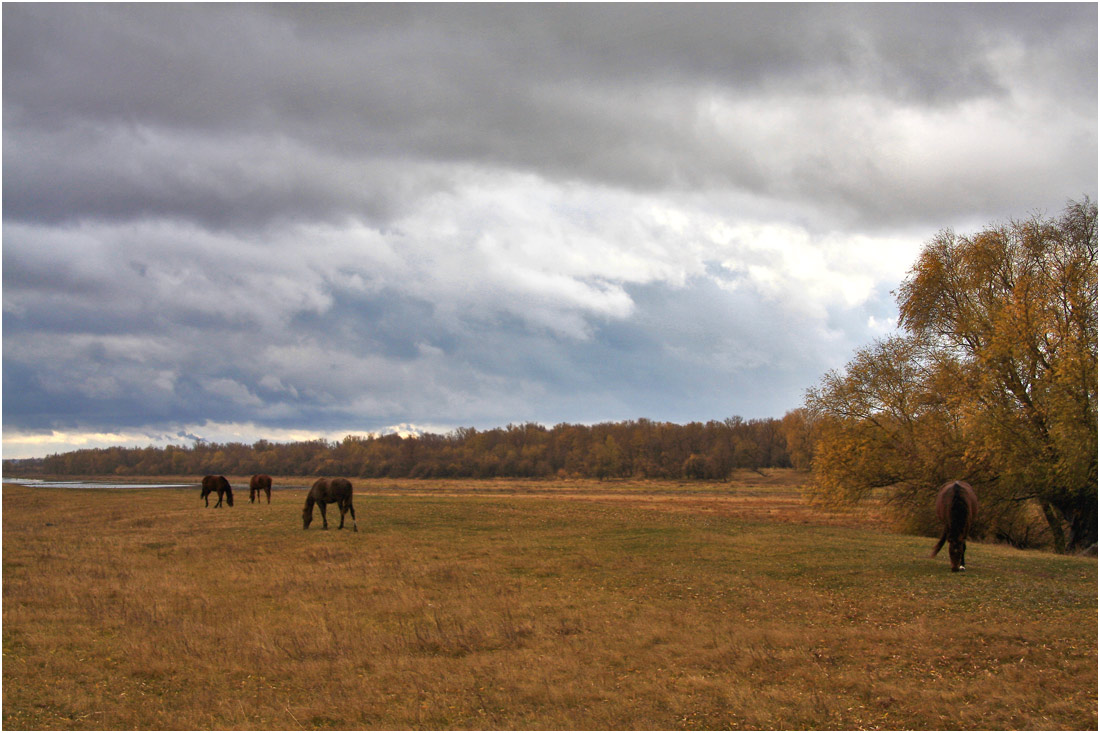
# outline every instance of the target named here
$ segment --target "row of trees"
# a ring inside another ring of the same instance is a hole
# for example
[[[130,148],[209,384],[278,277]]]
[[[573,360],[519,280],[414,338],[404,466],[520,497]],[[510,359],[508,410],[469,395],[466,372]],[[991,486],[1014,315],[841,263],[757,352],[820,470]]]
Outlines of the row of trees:
[[[789,450],[796,465],[810,452],[819,497],[852,503],[881,490],[917,529],[928,529],[930,490],[951,478],[966,478],[978,489],[984,531],[1025,544],[1037,517],[1058,551],[1076,551],[1097,543],[1097,206],[1088,200],[1070,203],[1057,219],[1038,216],[986,229],[970,237],[944,231],[929,242],[897,292],[901,333],[860,350],[843,370],[830,372],[808,393],[805,408],[784,418],[793,438]]]
[[[192,447],[90,449],[55,455],[40,460],[4,462],[7,475],[199,475],[208,474],[342,475],[358,477],[423,478],[465,477],[472,478],[512,477],[673,478],[724,480],[735,470],[791,466],[780,420],[745,420],[735,417],[725,420],[683,425],[645,420],[589,425],[560,424],[550,428],[532,423],[482,431],[465,427],[444,435],[426,434],[416,437],[389,435],[375,437],[349,436],[337,443],[322,440],[282,444],[260,441],[252,445],[200,443]]]

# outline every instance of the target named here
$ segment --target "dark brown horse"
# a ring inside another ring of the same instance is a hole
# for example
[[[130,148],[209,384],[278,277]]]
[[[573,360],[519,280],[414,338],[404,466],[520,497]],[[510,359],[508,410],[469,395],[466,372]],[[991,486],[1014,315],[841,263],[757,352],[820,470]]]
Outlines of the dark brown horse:
[[[978,508],[975,492],[967,482],[957,480],[948,482],[939,490],[936,500],[936,514],[944,526],[944,532],[929,557],[935,557],[945,543],[949,543],[949,551],[952,572],[965,571],[965,558],[966,540]]]
[[[335,502],[341,511],[339,530],[344,527],[345,513],[350,512],[353,523],[353,531],[357,531],[357,524],[355,520],[355,513],[352,501],[352,484],[344,478],[337,478],[333,479],[321,478],[314,483],[308,494],[303,511],[303,529],[309,529],[313,516],[313,507],[315,503],[319,505],[323,523],[323,529],[327,529],[326,504]]]
[[[224,476],[206,475],[202,481],[202,491],[201,496],[209,508],[209,495],[213,492],[217,491],[218,499],[215,508],[221,507],[224,496],[228,506],[233,507],[233,494],[231,486]]]
[[[251,477],[250,482],[250,503],[256,502],[260,497],[260,492],[265,491],[268,505],[271,501],[271,492],[272,480],[270,476],[265,474],[256,474]]]

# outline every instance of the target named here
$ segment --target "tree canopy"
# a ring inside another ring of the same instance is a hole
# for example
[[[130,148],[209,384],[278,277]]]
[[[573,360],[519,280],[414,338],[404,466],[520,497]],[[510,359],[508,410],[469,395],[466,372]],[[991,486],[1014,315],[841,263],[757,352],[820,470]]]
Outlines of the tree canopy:
[[[806,408],[816,432],[813,465],[821,496],[853,502],[882,488],[902,511],[915,517],[924,510],[937,486],[951,478],[966,478],[980,490],[985,529],[1009,540],[1020,531],[1029,508],[1041,512],[1057,550],[1077,550],[1097,541],[1097,206],[1086,199],[1070,203],[1057,219],[1037,215],[962,237],[946,229],[929,241],[896,293],[901,333],[860,350],[843,371],[829,372],[807,395]]]

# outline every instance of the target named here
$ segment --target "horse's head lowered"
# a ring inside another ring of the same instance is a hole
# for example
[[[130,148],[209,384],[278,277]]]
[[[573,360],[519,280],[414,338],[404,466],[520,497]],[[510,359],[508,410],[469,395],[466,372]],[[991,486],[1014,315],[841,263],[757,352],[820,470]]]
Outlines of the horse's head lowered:
[[[312,521],[313,515],[314,499],[311,497],[307,497],[302,513],[303,523],[303,529],[308,529]]]
[[[965,555],[966,543],[965,538],[949,538],[948,542],[949,548],[949,555],[952,572],[965,571]]]

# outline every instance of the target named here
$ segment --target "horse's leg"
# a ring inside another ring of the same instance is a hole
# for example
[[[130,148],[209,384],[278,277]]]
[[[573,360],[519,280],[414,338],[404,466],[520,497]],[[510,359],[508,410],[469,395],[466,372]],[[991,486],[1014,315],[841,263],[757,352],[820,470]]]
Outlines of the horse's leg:
[[[320,512],[322,517],[323,523],[322,529],[328,529],[326,511],[327,502],[319,502]]]
[[[218,493],[218,500],[214,508],[218,508],[222,506],[223,500],[223,491],[219,490]]]
[[[266,487],[265,490],[267,498],[267,504],[270,504],[271,500],[271,491],[270,487]]]
[[[344,527],[345,515],[347,511],[347,502],[344,500],[340,500],[338,503],[338,507],[340,511],[340,523],[338,529],[343,529]]]

